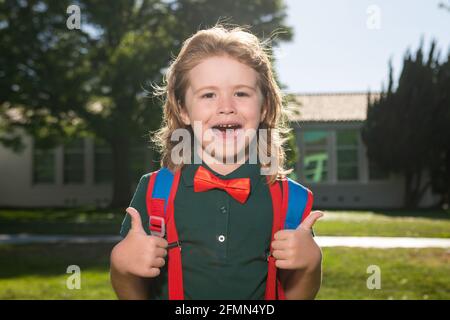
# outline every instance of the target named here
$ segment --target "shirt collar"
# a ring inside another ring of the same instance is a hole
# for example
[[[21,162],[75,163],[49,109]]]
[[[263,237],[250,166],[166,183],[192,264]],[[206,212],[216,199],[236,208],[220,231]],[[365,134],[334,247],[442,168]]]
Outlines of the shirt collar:
[[[207,169],[217,177],[221,179],[247,178],[250,178],[251,184],[251,189],[255,188],[259,181],[265,178],[265,176],[261,175],[260,170],[261,169],[259,164],[250,164],[248,158],[247,161],[239,166],[239,167],[230,173],[226,175],[222,175],[216,172],[210,168],[203,160],[201,164],[188,164],[183,166],[182,171],[182,179],[185,185],[192,188],[193,184],[194,176],[199,166],[203,166]]]

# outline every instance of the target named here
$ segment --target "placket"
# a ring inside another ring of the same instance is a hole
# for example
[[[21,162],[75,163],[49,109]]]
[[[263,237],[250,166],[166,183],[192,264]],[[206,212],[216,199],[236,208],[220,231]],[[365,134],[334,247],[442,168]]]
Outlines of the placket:
[[[227,255],[229,239],[228,240],[229,232],[229,228],[230,202],[230,196],[224,192],[220,192],[221,194],[219,198],[220,200],[217,202],[215,216],[216,214],[216,231],[215,235],[216,249],[217,257],[220,259],[226,259]]]

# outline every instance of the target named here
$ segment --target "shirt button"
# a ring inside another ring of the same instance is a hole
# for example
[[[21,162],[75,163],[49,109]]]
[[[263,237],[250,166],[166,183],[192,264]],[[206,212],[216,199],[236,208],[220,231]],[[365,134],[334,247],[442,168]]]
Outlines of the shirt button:
[[[225,206],[221,206],[223,207],[220,207],[220,211],[225,214],[226,212],[227,214],[227,210]]]
[[[218,241],[223,243],[225,240],[225,236],[223,235],[219,235],[218,237]]]

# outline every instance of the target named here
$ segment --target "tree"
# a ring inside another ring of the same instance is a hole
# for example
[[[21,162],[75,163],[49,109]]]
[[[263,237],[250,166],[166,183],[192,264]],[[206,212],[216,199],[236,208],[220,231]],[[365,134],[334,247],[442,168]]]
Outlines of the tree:
[[[60,142],[60,138],[66,136],[70,131],[69,127],[80,129],[75,123],[75,114],[70,110],[75,106],[82,105],[87,98],[80,85],[87,80],[87,67],[83,59],[86,55],[88,36],[80,32],[68,32],[66,25],[66,8],[70,5],[68,1],[49,2],[35,1],[0,1],[0,49],[2,53],[0,57],[0,111],[3,118],[1,130],[3,131],[2,142],[19,149],[21,145],[19,136],[15,135],[11,128],[19,126],[24,128],[35,136],[37,143],[43,146],[47,146]]]
[[[433,155],[431,159],[431,180],[433,192],[441,195],[441,205],[448,208],[450,201],[450,115],[450,54],[446,62],[439,66],[437,74],[436,103],[437,103],[434,121],[434,133],[432,138],[433,144]]]
[[[98,0],[60,1],[0,1],[0,49],[2,53],[0,60],[0,87],[0,113],[7,121],[0,124],[0,130],[20,126],[37,139],[40,145],[52,146],[74,136],[91,133],[107,142],[112,147],[113,161],[113,207],[128,205],[131,190],[130,167],[130,144],[158,127],[161,116],[161,103],[156,99],[148,99],[145,93],[149,83],[159,83],[173,55],[178,52],[183,40],[200,28],[214,25],[220,18],[229,17],[228,23],[251,26],[253,32],[262,37],[270,35],[274,30],[281,29],[285,31],[272,43],[292,38],[291,29],[284,25],[286,10],[282,0],[234,1],[205,0],[201,1],[187,0],[172,1],[154,0],[119,0],[107,3]],[[81,13],[81,30],[70,30],[65,26],[68,16],[66,12],[68,5],[77,5]],[[2,142],[17,146],[17,137],[10,136]],[[18,121],[10,114],[12,110],[21,112]]]
[[[379,99],[369,104],[368,116],[362,130],[362,137],[367,147],[368,157],[385,170],[403,175],[405,179],[405,194],[404,203],[406,207],[416,207],[427,189],[432,185],[431,168],[435,166],[434,161],[437,150],[441,151],[442,147],[437,143],[436,137],[442,134],[445,126],[436,126],[444,114],[438,102],[437,82],[438,58],[436,54],[436,45],[433,41],[426,59],[423,54],[422,43],[414,56],[408,52],[404,59],[402,71],[396,88],[394,88],[391,65],[390,67],[388,87],[387,91],[382,93]]]

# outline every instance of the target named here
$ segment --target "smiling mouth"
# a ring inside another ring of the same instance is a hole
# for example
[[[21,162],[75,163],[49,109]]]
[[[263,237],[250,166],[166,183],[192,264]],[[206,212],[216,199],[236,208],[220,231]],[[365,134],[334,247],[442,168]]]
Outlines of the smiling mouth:
[[[238,134],[241,130],[239,129],[242,129],[242,125],[241,125],[237,123],[232,123],[228,124],[220,124],[212,126],[212,129],[215,134],[223,139],[236,138]]]
[[[227,130],[236,130],[241,128],[243,127],[239,124],[219,124],[214,126],[213,125],[212,129],[221,130],[219,131],[225,132]]]

